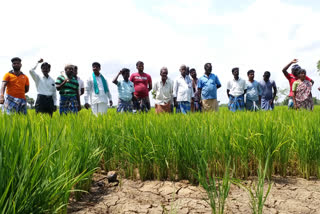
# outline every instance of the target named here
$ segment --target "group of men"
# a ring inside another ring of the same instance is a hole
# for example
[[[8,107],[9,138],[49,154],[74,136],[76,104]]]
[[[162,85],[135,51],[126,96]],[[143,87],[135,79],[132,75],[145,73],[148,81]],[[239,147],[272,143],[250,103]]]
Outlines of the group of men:
[[[155,101],[155,107],[156,113],[171,112],[176,108],[176,113],[180,112],[185,114],[191,111],[218,111],[217,91],[221,86],[218,76],[212,73],[212,64],[207,62],[204,66],[204,75],[198,78],[196,70],[185,65],[181,65],[179,70],[180,74],[174,81],[168,78],[168,69],[164,67],[160,69],[160,73],[161,79],[152,85],[152,79],[150,75],[144,72],[144,63],[139,60],[136,64],[137,72],[130,75],[130,70],[124,67],[117,75],[112,82],[117,85],[119,98],[117,112],[135,112],[139,111],[148,112],[150,109],[150,102],[149,93],[151,90]],[[30,74],[35,82],[38,93],[35,108],[37,113],[47,113],[52,116],[53,112],[57,110],[57,100],[56,91],[59,91],[60,97],[59,110],[60,114],[75,113],[81,110],[80,96],[84,94],[85,108],[91,108],[95,115],[106,113],[109,105],[113,105],[111,93],[107,81],[100,72],[102,66],[97,62],[92,63],[92,73],[85,83],[77,76],[78,72],[77,66],[73,65],[66,65],[60,76],[55,80],[49,75],[51,67],[50,64],[40,59],[37,63],[35,67],[30,70]],[[239,68],[232,68],[233,79],[227,83],[227,93],[229,100],[228,107],[230,111],[247,110],[255,111],[260,109],[267,110],[272,110],[274,107],[274,102],[277,92],[276,83],[270,79],[271,74],[267,71],[264,73],[262,81],[258,82],[254,79],[254,69],[247,72],[248,80],[241,79],[239,76]],[[21,72],[21,59],[16,57],[11,60],[13,69],[4,75],[0,95],[0,104],[4,104],[5,111],[9,114],[13,112],[26,114],[27,110],[25,93],[29,92],[29,81],[27,76]],[[292,85],[298,78],[298,70],[302,68],[296,64],[298,60],[295,59],[284,68],[283,72],[290,84],[289,107],[293,107],[293,98]],[[41,63],[42,76],[36,72],[37,66]],[[295,64],[292,68],[292,74],[288,73],[287,70],[292,64]],[[310,78],[306,77],[306,80],[313,82]],[[121,74],[123,79],[117,80]]]

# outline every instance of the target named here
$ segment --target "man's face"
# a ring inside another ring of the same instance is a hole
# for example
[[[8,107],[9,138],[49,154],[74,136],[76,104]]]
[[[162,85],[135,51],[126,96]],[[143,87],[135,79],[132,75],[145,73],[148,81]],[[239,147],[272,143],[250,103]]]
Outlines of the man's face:
[[[240,70],[236,69],[232,72],[234,77],[238,77],[239,75],[239,71]]]
[[[181,74],[181,75],[185,76],[186,74],[186,67],[185,66],[181,66],[179,70],[180,70]]]
[[[298,77],[298,69],[292,69],[292,74],[296,77]]]
[[[74,68],[72,67],[67,67],[65,73],[66,71],[67,76],[73,76],[74,75],[73,71],[74,73]]]
[[[194,79],[198,76],[197,75],[196,70],[195,72],[194,70],[190,72],[191,77]]]
[[[168,71],[165,69],[164,68],[161,72],[160,77],[161,75],[162,79],[167,79]]]
[[[45,76],[49,74],[48,73],[50,72],[50,67],[48,66],[44,66],[41,68],[42,72]]]
[[[136,67],[139,72],[143,72],[144,68],[144,64],[141,63],[136,66]]]
[[[100,66],[94,65],[92,68],[95,73],[100,71]]]
[[[128,79],[130,75],[130,72],[128,71],[125,72],[124,71],[122,75],[124,79]]]
[[[205,71],[209,73],[213,72],[212,71],[212,65],[210,64],[206,64]]]
[[[20,61],[16,60],[18,61],[13,61],[12,63],[12,67],[14,71],[20,71],[22,65]]]
[[[265,81],[268,81],[270,77],[270,75],[268,74],[264,74],[263,77]]]
[[[248,74],[248,78],[251,80],[255,79],[254,78],[254,73],[252,72]]]

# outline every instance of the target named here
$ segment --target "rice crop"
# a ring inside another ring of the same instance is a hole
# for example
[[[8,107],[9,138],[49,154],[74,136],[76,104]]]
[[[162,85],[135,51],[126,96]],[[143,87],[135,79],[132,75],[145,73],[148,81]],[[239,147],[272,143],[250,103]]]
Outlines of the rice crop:
[[[268,162],[265,173],[268,178],[275,174],[283,176],[295,175],[307,178],[320,176],[320,108],[316,107],[313,112],[303,111],[290,111],[285,107],[278,107],[272,112],[239,112],[233,113],[222,107],[218,113],[196,113],[188,115],[172,114],[157,115],[152,112],[145,114],[118,114],[111,108],[107,115],[96,117],[91,115],[91,111],[83,110],[77,115],[60,116],[56,113],[52,118],[45,115],[36,115],[33,111],[29,111],[27,116],[0,114],[0,213],[64,213],[71,193],[88,190],[93,172],[100,166],[102,159],[105,170],[116,170],[128,178],[135,178],[139,174],[140,179],[176,180],[187,179],[193,182],[198,183],[194,171],[198,171],[199,161],[196,154],[200,154],[207,166],[208,173],[222,178],[229,163],[232,167],[233,177],[241,179],[245,179],[250,176],[256,176],[260,164]],[[269,150],[271,155],[266,156]]]

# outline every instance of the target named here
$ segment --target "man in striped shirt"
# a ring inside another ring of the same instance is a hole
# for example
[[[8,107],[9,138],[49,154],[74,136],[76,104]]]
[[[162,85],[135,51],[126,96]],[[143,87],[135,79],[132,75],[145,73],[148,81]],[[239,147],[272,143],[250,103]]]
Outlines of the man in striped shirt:
[[[65,74],[60,75],[55,82],[57,90],[59,91],[60,97],[60,114],[75,113],[76,113],[81,110],[80,100],[79,93],[79,84],[77,80],[74,76],[74,66],[72,65],[66,65],[65,68]]]

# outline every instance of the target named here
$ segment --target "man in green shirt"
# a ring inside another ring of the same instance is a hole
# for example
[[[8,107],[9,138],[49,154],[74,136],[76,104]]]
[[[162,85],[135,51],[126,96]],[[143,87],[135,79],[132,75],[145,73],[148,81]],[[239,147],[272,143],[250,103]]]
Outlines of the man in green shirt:
[[[80,100],[79,93],[79,84],[73,73],[74,69],[74,65],[66,65],[65,68],[65,72],[58,77],[55,83],[60,95],[60,115],[70,113],[76,113],[81,110]]]

